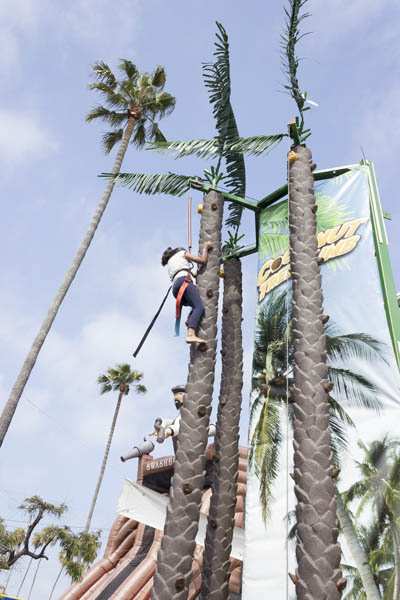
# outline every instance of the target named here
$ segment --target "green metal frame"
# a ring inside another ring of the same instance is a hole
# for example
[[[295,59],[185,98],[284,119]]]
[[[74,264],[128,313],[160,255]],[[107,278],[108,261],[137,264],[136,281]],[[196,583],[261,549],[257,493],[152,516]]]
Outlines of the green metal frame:
[[[391,336],[394,352],[399,369],[400,367],[400,311],[397,294],[388,249],[388,240],[384,220],[384,214],[382,209],[374,166],[372,161],[364,160],[360,163],[367,168],[370,191],[370,195],[371,217],[375,248],[382,289],[387,320]]]
[[[361,166],[367,169],[370,192],[370,212],[375,249],[387,321],[391,337],[397,364],[400,370],[400,295],[397,294],[388,249],[388,240],[384,220],[391,217],[383,212],[380,200],[375,171],[373,163],[363,159],[360,163],[342,166],[330,169],[315,171],[313,180],[318,181],[333,178]],[[255,220],[255,243],[240,249],[234,255],[240,258],[253,254],[258,251],[259,222],[260,212],[264,209],[285,197],[288,191],[287,184],[279,188],[257,202],[251,199],[239,197],[202,182],[196,181],[195,188],[206,192],[212,189],[221,193],[227,201],[233,202],[254,212]]]

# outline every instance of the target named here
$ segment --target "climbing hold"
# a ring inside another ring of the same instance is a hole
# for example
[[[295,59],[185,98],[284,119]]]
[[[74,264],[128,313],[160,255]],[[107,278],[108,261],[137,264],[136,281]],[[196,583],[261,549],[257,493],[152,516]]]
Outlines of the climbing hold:
[[[210,526],[212,529],[216,529],[217,527],[217,523],[214,519],[210,519],[209,522]]]
[[[324,258],[320,257],[318,257],[317,260],[318,265],[322,265],[325,261]]]
[[[318,210],[318,206],[319,205],[315,204],[314,205],[311,210],[313,210],[311,211],[315,214]]]
[[[338,590],[338,591],[342,592],[346,587],[347,585],[347,581],[346,579],[342,577],[337,583],[336,586]]]
[[[295,152],[291,150],[288,154],[288,159],[289,165],[298,159],[298,154]]]
[[[199,417],[204,417],[206,415],[207,411],[207,410],[206,406],[202,405],[201,404],[198,408],[197,413]]]
[[[204,209],[204,205],[201,203],[197,205],[197,212],[198,214],[202,214]]]
[[[224,278],[225,276],[224,269],[223,265],[221,265],[219,271],[219,276],[220,278]]]
[[[191,493],[192,493],[193,489],[192,485],[189,483],[184,483],[182,487],[183,492],[186,496],[187,495]]]
[[[206,342],[200,342],[198,346],[198,350],[201,352],[206,352],[207,350],[207,346]]]
[[[330,381],[326,380],[323,380],[321,384],[323,388],[326,393],[330,393],[333,389],[334,388],[334,384]]]
[[[330,469],[331,475],[334,480],[338,479],[338,478],[340,474],[340,468],[336,465],[332,465]]]
[[[311,171],[313,172],[317,167],[316,163],[312,162],[311,165]]]
[[[330,316],[325,314],[321,315],[321,320],[323,324],[326,324],[329,320]]]
[[[295,575],[289,572],[289,576],[294,585],[298,584],[300,580],[298,575],[296,573]]]
[[[292,472],[288,474],[290,475],[290,476],[294,481],[295,479],[295,477],[293,472]]]
[[[175,587],[176,591],[183,591],[183,590],[185,586],[185,582],[184,578],[178,578],[175,582]]]
[[[212,211],[216,211],[218,208],[218,207],[217,203],[212,203],[211,206]]]
[[[212,298],[214,294],[213,295],[213,291],[212,289],[208,289],[206,293],[206,294],[208,298]]]
[[[226,314],[228,314],[229,310],[229,309],[228,307],[224,307],[223,309],[223,313]]]

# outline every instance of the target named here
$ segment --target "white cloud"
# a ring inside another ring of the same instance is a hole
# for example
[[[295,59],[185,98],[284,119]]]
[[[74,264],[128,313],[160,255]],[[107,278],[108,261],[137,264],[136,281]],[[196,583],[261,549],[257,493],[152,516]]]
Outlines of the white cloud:
[[[39,159],[53,152],[57,149],[57,144],[52,135],[43,125],[40,118],[36,113],[13,110],[3,110],[0,110],[0,160],[7,163],[11,163],[23,161],[27,159]]]
[[[382,12],[396,6],[395,0],[331,0],[327,3],[326,0],[320,0],[312,3],[310,8],[311,14],[310,20],[304,26],[303,28],[317,33],[309,38],[311,44],[319,46],[330,46],[337,51],[337,44],[339,39],[341,40],[358,29],[362,29],[364,39],[370,29],[376,28],[376,19],[380,16]],[[351,42],[354,43],[354,38],[351,36]]]
[[[141,0],[123,0],[118,3],[118,11],[114,5],[107,0],[76,0],[67,4],[58,18],[62,17],[63,27],[76,36],[83,42],[91,44],[101,44],[102,52],[107,52],[114,47],[116,36],[118,39],[118,46],[127,43],[131,45],[138,27],[138,22],[141,16]]]

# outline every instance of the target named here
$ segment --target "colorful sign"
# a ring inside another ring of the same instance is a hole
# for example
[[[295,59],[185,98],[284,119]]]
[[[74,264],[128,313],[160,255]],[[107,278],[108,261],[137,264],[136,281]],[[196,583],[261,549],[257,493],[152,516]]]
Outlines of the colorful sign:
[[[400,378],[397,361],[400,317],[387,255],[387,242],[372,166],[368,164],[353,167],[343,174],[316,182],[318,242],[324,300],[324,313],[330,317],[326,325],[330,378],[334,385],[331,395],[331,426],[334,458],[340,473],[338,484],[340,492],[349,494],[341,496],[347,515],[352,519],[356,540],[341,535],[344,574],[348,582],[347,592],[363,586],[356,558],[350,551],[355,542],[365,549],[382,596],[391,600],[400,592],[400,566],[397,556],[400,539],[400,443],[397,439],[400,419]],[[291,340],[291,293],[287,198],[282,198],[261,212],[259,230],[259,264],[257,282],[258,302],[253,363],[249,442],[250,455],[246,504],[246,537],[242,599],[246,600],[295,598],[295,589],[290,576],[296,576],[294,500],[292,476],[292,427],[290,397],[294,356]]]

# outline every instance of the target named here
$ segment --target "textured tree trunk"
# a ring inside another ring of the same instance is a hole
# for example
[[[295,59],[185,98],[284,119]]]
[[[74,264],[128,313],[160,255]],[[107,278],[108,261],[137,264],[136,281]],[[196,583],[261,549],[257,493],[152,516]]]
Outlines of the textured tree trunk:
[[[239,455],[238,447],[243,378],[242,317],[242,273],[240,259],[231,259],[225,263],[222,327],[222,373],[215,441],[215,459],[213,483],[205,544],[201,598],[205,600],[226,600],[229,595],[229,570],[236,501],[236,485]]]
[[[152,594],[153,600],[186,600],[188,593],[191,576],[192,563],[205,475],[205,450],[207,441],[213,389],[216,354],[216,343],[219,289],[219,270],[221,255],[221,233],[223,210],[223,197],[212,190],[205,196],[200,228],[200,252],[205,242],[210,241],[213,247],[206,266],[198,276],[197,283],[199,291],[205,306],[205,313],[198,334],[206,340],[206,351],[200,347],[191,347],[186,399],[181,411],[181,421],[173,480],[170,493],[170,499],[162,543],[158,556],[158,561]]]
[[[366,596],[366,600],[381,600],[381,596],[376,584],[368,562],[368,557],[357,537],[353,524],[345,506],[342,498],[340,494],[337,494],[337,512],[342,531],[350,550],[353,559],[360,575],[360,576]]]
[[[121,391],[119,394],[117,403],[115,409],[110,431],[105,450],[100,472],[90,508],[85,527],[85,532],[89,532],[90,527],[95,507],[98,497],[100,489],[104,476],[107,462],[113,437],[115,431],[116,423],[120,409],[124,393]]]
[[[82,241],[80,246],[49,309],[45,318],[18,375],[7,401],[0,416],[0,447],[1,447],[17,407],[20,398],[31,373],[43,344],[49,332],[61,305],[73,281],[84,258],[110,199],[115,184],[114,179],[110,179],[104,191],[85,236]],[[114,175],[119,173],[135,124],[135,119],[131,117],[128,121],[117,154],[112,171]]]
[[[312,158],[311,153],[305,146],[293,147],[298,159],[289,162],[289,221],[291,270],[293,286],[293,338],[295,355],[293,400],[294,404],[294,470],[297,525],[297,538],[296,553],[298,565],[298,578],[296,589],[298,600],[337,600],[342,596],[338,586],[341,579],[340,563],[341,553],[337,539],[338,535],[336,508],[336,487],[332,475],[332,456],[330,443],[327,358],[325,337],[322,316],[323,303],[318,255],[316,223],[316,207],[313,177],[311,168]]]

